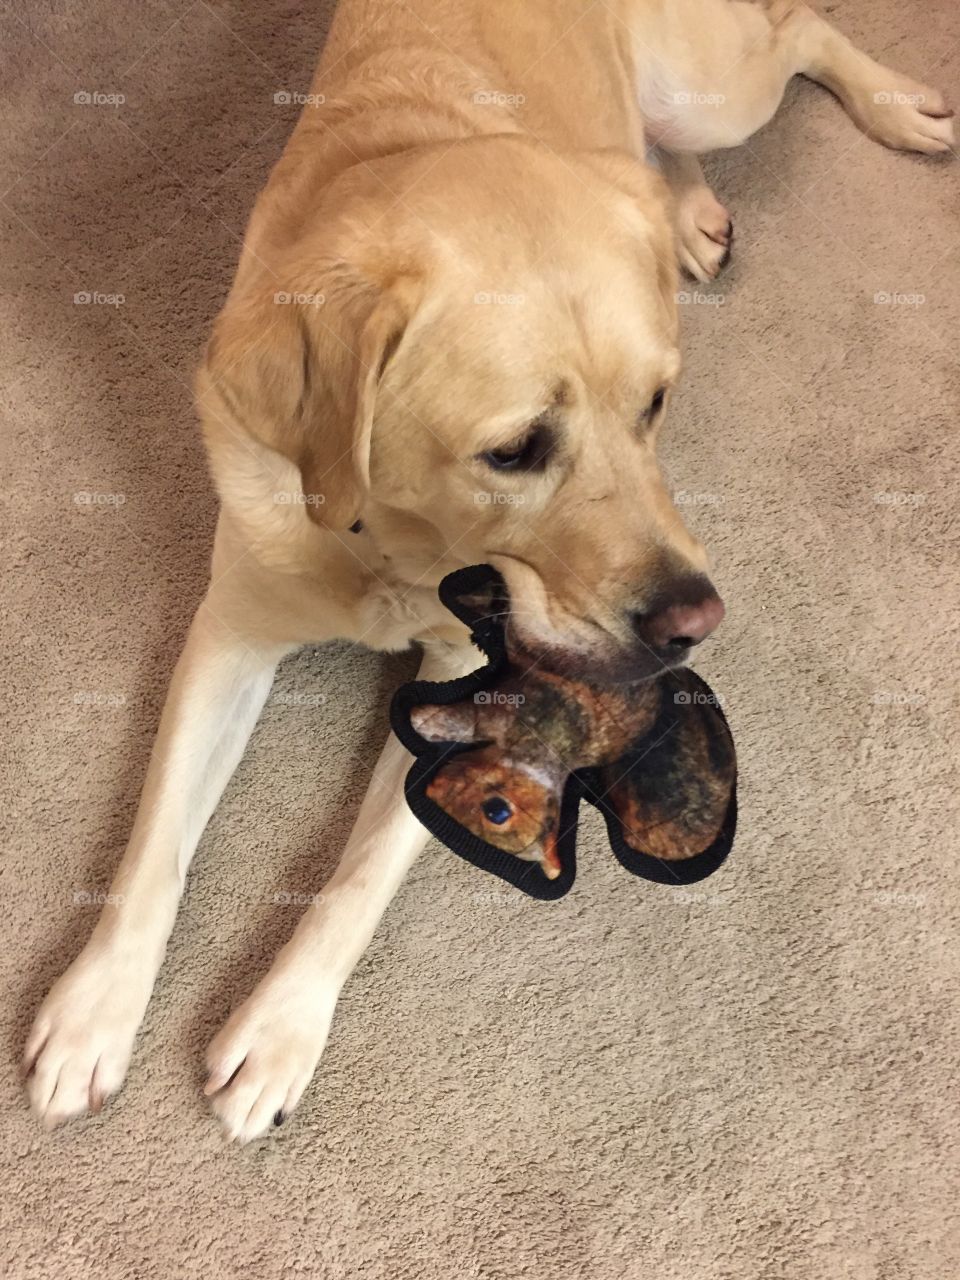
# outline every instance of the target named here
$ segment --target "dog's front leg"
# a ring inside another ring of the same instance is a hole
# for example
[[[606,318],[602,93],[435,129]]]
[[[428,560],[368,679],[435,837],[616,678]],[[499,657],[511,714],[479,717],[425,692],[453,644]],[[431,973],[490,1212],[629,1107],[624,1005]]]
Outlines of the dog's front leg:
[[[214,1040],[207,1053],[209,1076],[205,1089],[228,1137],[246,1143],[289,1116],[310,1080],[324,1049],[339,992],[365,949],[408,869],[425,845],[429,835],[405,804],[403,783],[413,758],[392,735],[382,752],[342,858],[336,870],[250,997],[237,1009]],[[476,650],[428,650],[418,677],[422,679],[449,679],[480,666]]]
[[[167,698],[131,837],[94,932],[79,956],[54,985],[37,1014],[26,1046],[24,1062],[31,1105],[48,1128],[88,1110],[96,1112],[124,1080],[133,1045],[171,932],[188,867],[200,835],[240,757],[269,690],[282,646],[263,647],[220,622],[218,595],[213,589],[195,616]]]

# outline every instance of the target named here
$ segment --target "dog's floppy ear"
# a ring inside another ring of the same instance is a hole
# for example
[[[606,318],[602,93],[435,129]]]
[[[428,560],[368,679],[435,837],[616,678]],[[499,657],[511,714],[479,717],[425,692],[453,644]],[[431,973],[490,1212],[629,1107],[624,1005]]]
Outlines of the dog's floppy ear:
[[[401,339],[412,309],[412,283],[402,278],[385,289],[362,277],[343,260],[312,269],[309,286],[303,283],[305,273],[300,268],[296,284],[262,281],[229,299],[217,321],[197,383],[201,412],[225,413],[252,437],[288,458],[299,468],[307,513],[319,526],[345,530],[357,519],[369,481],[369,455],[377,386],[386,364]]]
[[[673,215],[673,199],[669,185],[660,173],[626,151],[612,148],[579,152],[579,158],[599,176],[628,196],[636,209],[645,218],[648,244],[656,260],[657,280],[665,310],[665,322],[675,340],[678,327],[676,301],[679,274]]]

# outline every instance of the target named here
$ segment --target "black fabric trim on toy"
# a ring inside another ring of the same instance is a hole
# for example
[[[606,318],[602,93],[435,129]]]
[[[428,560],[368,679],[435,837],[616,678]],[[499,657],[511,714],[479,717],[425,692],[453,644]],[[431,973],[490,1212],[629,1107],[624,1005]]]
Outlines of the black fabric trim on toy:
[[[512,688],[532,688],[546,679],[563,683],[546,673],[532,677],[529,686],[519,682],[503,633],[508,604],[504,581],[488,566],[474,566],[448,575],[440,585],[440,601],[471,629],[472,639],[488,660],[477,672],[446,682],[413,681],[398,688],[391,705],[391,723],[399,739],[415,757],[404,786],[408,804],[425,827],[463,859],[509,882],[533,898],[552,900],[567,894],[576,876],[576,837],[580,801],[584,798],[603,813],[615,857],[632,874],[661,883],[688,884],[710,875],[724,861],[732,845],[736,824],[736,775],[734,749],[727,722],[708,685],[686,668],[668,672],[642,690],[653,723],[611,764],[571,769],[555,763],[551,823],[556,826],[555,853],[560,869],[549,877],[540,863],[497,847],[467,828],[426,793],[435,778],[472,769],[469,760],[461,769],[454,763],[460,754],[496,750],[496,742],[482,736],[466,741],[424,737],[410,720],[413,714],[460,704],[459,713],[481,717],[463,706],[512,677]],[[698,820],[702,830],[718,833],[700,852],[684,853],[685,842],[697,841]],[[716,820],[721,803],[727,804],[718,831]],[[618,804],[630,825],[629,832],[617,811]],[[649,849],[666,849],[671,856],[659,856]],[[571,698],[572,715],[576,718],[578,703]],[[667,690],[675,686],[672,701]]]

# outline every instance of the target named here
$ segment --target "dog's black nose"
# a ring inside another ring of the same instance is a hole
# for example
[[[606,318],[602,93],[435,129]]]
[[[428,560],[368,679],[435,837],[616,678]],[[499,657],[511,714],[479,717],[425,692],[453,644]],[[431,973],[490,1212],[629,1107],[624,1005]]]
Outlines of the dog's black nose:
[[[680,581],[671,588],[660,593],[649,609],[631,614],[631,626],[636,637],[650,648],[662,651],[668,656],[680,654],[705,639],[718,627],[726,612],[723,602],[707,578],[692,577]]]

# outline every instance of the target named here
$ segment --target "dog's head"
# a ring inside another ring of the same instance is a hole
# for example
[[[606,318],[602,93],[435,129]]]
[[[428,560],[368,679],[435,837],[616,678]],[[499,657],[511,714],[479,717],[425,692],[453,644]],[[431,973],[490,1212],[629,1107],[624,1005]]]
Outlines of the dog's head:
[[[218,397],[218,413],[299,467],[308,517],[341,535],[360,518],[411,582],[438,579],[457,563],[489,562],[503,572],[512,600],[512,624],[526,647],[569,667],[630,675],[678,661],[718,623],[723,607],[705,575],[705,552],[686,529],[665,488],[654,452],[679,364],[675,300],[676,270],[665,185],[654,172],[619,151],[557,154],[527,139],[505,135],[428,148],[349,169],[306,209],[291,191],[284,214],[291,243],[272,249],[263,236],[249,248],[238,281],[216,328],[202,377],[203,398]]]

